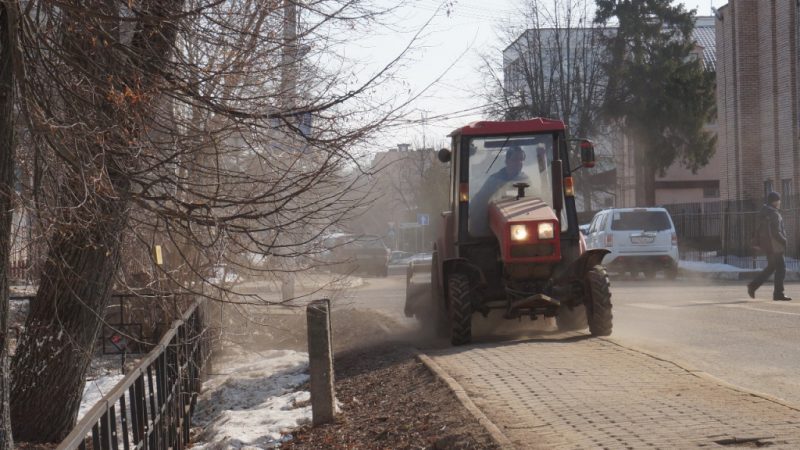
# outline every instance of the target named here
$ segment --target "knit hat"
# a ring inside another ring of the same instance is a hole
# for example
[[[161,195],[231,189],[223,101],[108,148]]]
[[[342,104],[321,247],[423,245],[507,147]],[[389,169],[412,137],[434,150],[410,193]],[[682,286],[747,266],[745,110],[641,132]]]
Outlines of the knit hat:
[[[772,191],[774,192],[769,192],[767,196],[767,203],[770,204],[774,202],[779,201],[781,198],[780,193]]]

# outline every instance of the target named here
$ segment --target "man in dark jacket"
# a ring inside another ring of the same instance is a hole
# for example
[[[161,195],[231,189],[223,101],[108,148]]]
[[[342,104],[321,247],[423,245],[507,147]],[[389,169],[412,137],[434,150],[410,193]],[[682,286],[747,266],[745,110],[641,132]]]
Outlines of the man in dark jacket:
[[[792,299],[784,295],[784,288],[785,268],[784,253],[787,247],[787,237],[780,211],[780,195],[776,192],[770,192],[767,196],[767,201],[759,213],[758,233],[759,245],[766,254],[768,264],[755,278],[748,286],[747,290],[750,297],[755,299],[755,292],[774,272],[774,282],[773,301],[788,301]]]

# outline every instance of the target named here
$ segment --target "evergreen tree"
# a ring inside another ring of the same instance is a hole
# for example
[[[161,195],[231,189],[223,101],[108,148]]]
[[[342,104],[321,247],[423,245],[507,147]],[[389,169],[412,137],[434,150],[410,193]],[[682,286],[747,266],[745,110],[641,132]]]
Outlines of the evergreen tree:
[[[682,4],[672,5],[672,0],[597,0],[596,23],[609,24],[617,21],[618,31],[605,41],[611,58],[607,64],[608,84],[603,109],[607,118],[620,124],[630,142],[638,169],[637,184],[644,189],[637,193],[637,203],[655,205],[655,175],[661,174],[677,160],[693,172],[707,164],[715,149],[715,137],[703,128],[714,115],[715,97],[715,74],[704,68],[702,59],[693,55],[695,44],[692,37],[694,25],[694,10],[686,11]]]

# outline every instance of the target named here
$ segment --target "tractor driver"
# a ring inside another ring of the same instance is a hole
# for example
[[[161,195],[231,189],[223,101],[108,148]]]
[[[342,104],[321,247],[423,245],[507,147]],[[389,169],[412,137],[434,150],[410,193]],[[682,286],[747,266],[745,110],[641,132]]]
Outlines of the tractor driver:
[[[471,199],[469,205],[469,228],[470,234],[478,236],[488,235],[490,232],[489,228],[488,205],[492,197],[502,189],[517,183],[524,183],[531,184],[529,177],[521,171],[527,154],[518,146],[511,146],[506,150],[504,167],[488,177],[481,188]]]

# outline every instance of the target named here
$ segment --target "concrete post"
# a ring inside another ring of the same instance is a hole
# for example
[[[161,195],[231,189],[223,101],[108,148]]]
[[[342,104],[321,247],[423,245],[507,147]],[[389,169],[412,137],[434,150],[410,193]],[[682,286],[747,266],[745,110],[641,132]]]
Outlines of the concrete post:
[[[335,405],[335,400],[331,338],[330,315],[330,303],[328,299],[312,301],[307,307],[307,321],[310,385],[312,412],[312,422],[314,426],[334,421]]]
[[[295,273],[290,271],[285,273],[281,277],[281,297],[282,301],[288,301],[294,299],[295,295]]]

